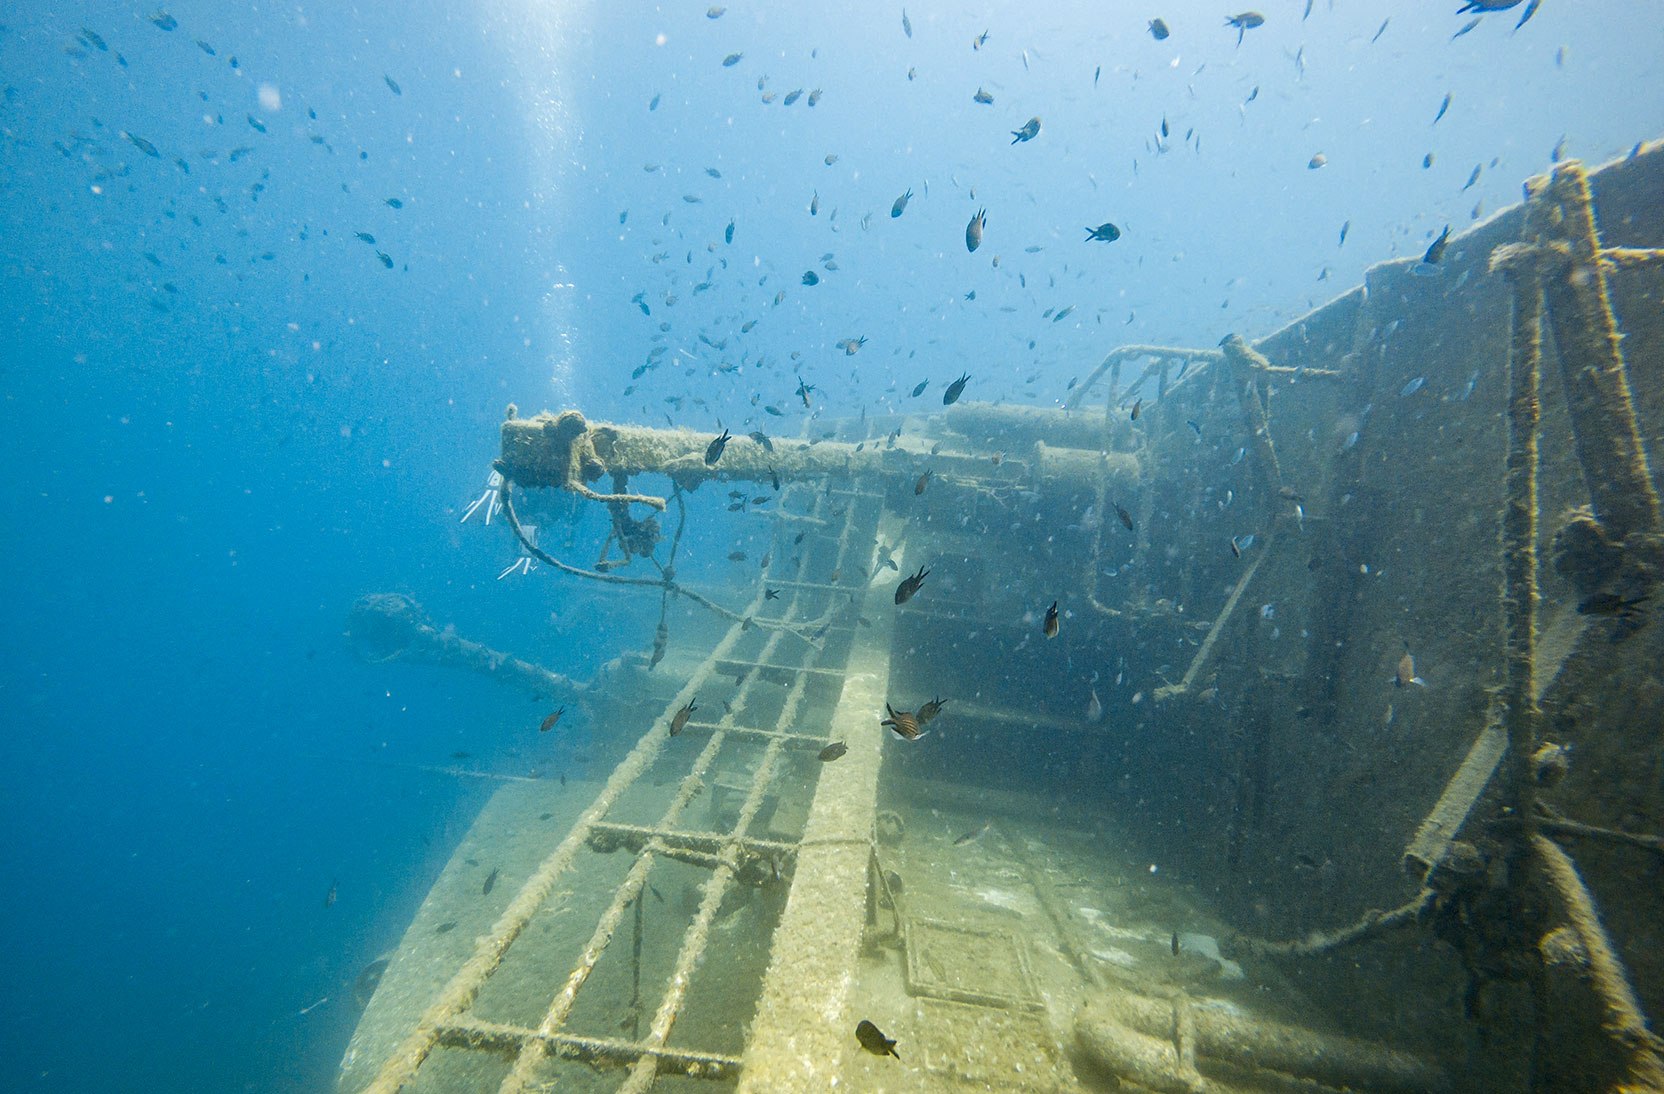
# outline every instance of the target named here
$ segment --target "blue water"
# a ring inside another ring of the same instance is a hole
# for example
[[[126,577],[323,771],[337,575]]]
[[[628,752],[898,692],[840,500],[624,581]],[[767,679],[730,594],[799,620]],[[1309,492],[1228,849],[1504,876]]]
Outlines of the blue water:
[[[932,405],[953,375],[972,373],[966,399],[1053,403],[1114,344],[1214,345],[1225,332],[1261,335],[1357,282],[1369,262],[1422,252],[1434,235],[1509,204],[1563,136],[1565,154],[1598,163],[1653,135],[1664,110],[1658,6],[1545,4],[1518,32],[1516,7],[1463,36],[1451,3],[1399,6],[1376,41],[1383,5],[1278,2],[1239,45],[1216,4],[1164,4],[1134,18],[1095,4],[909,5],[910,40],[897,5],[731,5],[713,21],[699,4],[251,6],[176,4],[163,31],[148,6],[12,4],[0,10],[0,366],[6,723],[0,777],[4,878],[0,1087],[9,1090],[326,1090],[356,1018],[350,985],[361,967],[392,946],[489,787],[422,771],[463,750],[482,768],[513,772],[581,748],[594,727],[574,726],[530,755],[525,697],[463,674],[356,662],[342,640],[347,608],[364,592],[405,591],[465,634],[577,675],[651,638],[652,603],[615,615],[548,574],[496,582],[513,553],[503,537],[457,521],[482,486],[505,405],[582,409],[593,418],[784,432],[801,426],[800,377],[826,417]],[[740,527],[705,490],[686,573],[719,576]],[[964,223],[987,207],[982,249],[966,253]],[[1118,242],[1083,244],[1083,225],[1120,226]],[[1041,136],[1013,147],[1007,134],[1038,114]],[[1158,44],[1143,27],[1157,13],[1174,33]],[[669,347],[658,367],[630,380],[657,344]],[[586,554],[601,534],[593,517],[576,536]],[[834,343],[867,337],[853,358]]]

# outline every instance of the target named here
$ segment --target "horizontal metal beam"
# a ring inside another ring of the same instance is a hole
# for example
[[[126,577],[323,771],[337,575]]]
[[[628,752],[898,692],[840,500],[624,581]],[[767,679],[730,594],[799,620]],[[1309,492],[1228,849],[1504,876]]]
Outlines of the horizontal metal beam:
[[[581,488],[584,482],[654,473],[667,475],[688,490],[706,481],[798,482],[830,476],[888,475],[909,483],[929,469],[943,483],[979,484],[992,480],[1007,484],[1045,482],[1054,478],[1082,489],[1104,475],[1129,488],[1140,480],[1140,461],[1136,453],[1042,448],[1046,459],[1032,459],[1033,453],[1015,451],[997,468],[980,452],[962,452],[943,447],[921,432],[894,442],[811,442],[774,438],[767,446],[746,436],[732,437],[713,464],[704,461],[716,434],[589,422],[574,410],[558,416],[544,414],[529,419],[511,418],[503,423],[498,469],[517,486]],[[832,490],[833,497],[879,501],[884,495],[870,490]]]
[[[759,670],[764,674],[784,674],[794,676],[799,674],[835,678],[841,680],[843,672],[828,669],[732,659],[720,659],[716,661],[717,675],[733,676],[741,673],[735,670],[743,670],[743,674]]]
[[[593,825],[589,842],[592,848],[605,852],[621,848],[639,852],[653,839],[659,839],[666,848],[691,850],[714,855],[720,854],[727,846],[732,845],[749,854],[760,855],[789,856],[796,853],[796,844],[750,837],[736,838],[732,836],[609,822]]]
[[[779,739],[784,746],[817,751],[830,743],[829,739],[803,734],[797,734],[751,727],[742,727],[719,723],[690,721],[684,728],[684,733],[690,731],[706,731],[711,732],[722,731],[729,735],[769,740]]]
[[[656,1060],[658,1072],[712,1080],[731,1080],[737,1077],[742,1066],[739,1058],[721,1054],[653,1046],[634,1042],[561,1033],[544,1034],[529,1028],[457,1018],[436,1027],[439,1044],[448,1047],[501,1052],[506,1055],[516,1054],[529,1044],[541,1042],[551,1054],[599,1067],[625,1068],[648,1055]]]

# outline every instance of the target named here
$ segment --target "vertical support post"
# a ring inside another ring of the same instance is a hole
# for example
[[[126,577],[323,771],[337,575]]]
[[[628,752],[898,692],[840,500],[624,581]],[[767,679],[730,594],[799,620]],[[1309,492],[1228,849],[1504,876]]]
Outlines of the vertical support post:
[[[1269,430],[1268,419],[1260,397],[1258,381],[1250,371],[1255,368],[1269,369],[1269,360],[1250,347],[1240,335],[1232,334],[1221,342],[1232,383],[1236,389],[1248,434],[1256,490],[1272,509],[1275,534],[1292,515],[1292,504],[1284,495],[1282,477]]]
[[[1535,834],[1534,784],[1529,764],[1536,745],[1538,714],[1534,676],[1536,624],[1539,595],[1536,546],[1538,517],[1539,395],[1542,340],[1542,282],[1534,262],[1509,263],[1505,252],[1499,264],[1513,286],[1512,323],[1509,357],[1508,447],[1506,461],[1506,499],[1502,525],[1504,635],[1505,639],[1505,726],[1508,737],[1508,768],[1512,805],[1518,810],[1525,840]]]
[[[1657,533],[1664,529],[1659,498],[1650,477],[1603,270],[1588,176],[1581,164],[1571,160],[1528,183],[1527,234],[1536,240],[1548,320],[1560,359],[1578,456],[1596,515],[1614,543],[1632,532]]]
[[[1269,360],[1250,347],[1240,335],[1232,334],[1220,343],[1231,384],[1235,388],[1249,440],[1251,470],[1259,503],[1270,516],[1271,526],[1265,535],[1262,551],[1239,584],[1227,606],[1234,609],[1240,593],[1245,590],[1261,563],[1280,548],[1294,522],[1294,501],[1284,486],[1259,388],[1260,378],[1268,376]],[[1227,864],[1240,865],[1251,833],[1262,830],[1269,806],[1270,727],[1261,713],[1266,707],[1262,696],[1264,680],[1249,685],[1245,693],[1240,729],[1242,747],[1234,807],[1234,826],[1228,836]],[[1251,630],[1247,641],[1256,646],[1260,638]],[[1229,613],[1222,612],[1215,631]],[[1250,663],[1257,661],[1250,653]]]

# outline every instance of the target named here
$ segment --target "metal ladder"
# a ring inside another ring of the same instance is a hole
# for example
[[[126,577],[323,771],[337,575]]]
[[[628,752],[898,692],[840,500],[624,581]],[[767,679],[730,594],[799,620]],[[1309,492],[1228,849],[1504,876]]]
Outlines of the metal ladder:
[[[819,776],[795,787],[780,779],[789,752],[816,753],[834,738],[829,730],[859,605],[870,580],[855,574],[857,564],[871,562],[883,494],[791,486],[780,501],[813,489],[814,528],[803,537],[799,575],[809,568],[852,577],[831,582],[769,581],[766,571],[752,601],[616,769],[558,846],[548,854],[364,1090],[372,1094],[395,1094],[408,1083],[426,1087],[424,1068],[438,1047],[509,1057],[513,1063],[497,1085],[498,1094],[521,1094],[529,1089],[559,1089],[540,1074],[551,1057],[580,1061],[598,1069],[629,1069],[619,1091],[645,1091],[662,1073],[732,1081],[742,1068],[738,1055],[668,1044],[725,898],[739,880],[779,875],[795,862],[799,843],[760,838],[750,833],[769,795],[813,796]],[[581,1035],[565,1028],[582,994],[632,906],[636,909],[638,947],[642,901],[651,869],[662,858],[708,868],[697,912],[684,929],[674,966],[645,1033],[627,1038]],[[589,885],[617,884],[578,959],[559,984],[536,1026],[485,1021],[469,1013],[535,916],[546,907],[559,882],[573,889],[587,886],[579,854],[586,849],[604,852],[628,851],[635,859],[621,883],[590,876]],[[716,677],[735,677],[739,689],[716,721],[688,721],[683,740],[707,737],[655,824],[625,824],[608,816],[666,749],[674,715]],[[683,816],[710,783],[720,754],[729,741],[763,743],[734,823],[725,832],[701,831]],[[787,694],[774,719],[746,717],[762,684],[785,685]],[[780,617],[759,617],[764,583],[790,593]],[[790,624],[799,631],[770,628],[754,655],[736,655],[758,622]],[[774,549],[783,557],[794,521],[776,520]],[[829,701],[802,710],[811,685],[830,692]],[[800,633],[818,625],[821,640],[809,642]],[[705,968],[699,976],[720,975],[721,969]],[[843,510],[826,517],[841,499]]]

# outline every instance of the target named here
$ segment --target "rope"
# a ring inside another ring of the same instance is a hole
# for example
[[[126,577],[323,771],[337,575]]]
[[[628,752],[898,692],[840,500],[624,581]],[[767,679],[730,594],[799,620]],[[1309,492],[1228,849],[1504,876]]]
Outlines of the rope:
[[[1228,949],[1269,956],[1308,956],[1322,953],[1373,937],[1386,931],[1419,921],[1435,900],[1435,890],[1424,887],[1412,901],[1386,912],[1372,908],[1352,924],[1331,931],[1313,931],[1302,939],[1283,942],[1273,942],[1237,935],[1225,941]]]
[[[554,558],[533,544],[525,534],[513,506],[511,481],[505,476],[499,491],[499,496],[513,534],[524,550],[539,561],[566,574],[615,585],[658,588],[683,597],[733,622],[788,632],[803,640],[808,640],[799,629],[790,625],[742,616],[677,583],[667,575],[659,579],[627,577],[602,573],[573,566]],[[680,528],[676,534],[679,542]]]

